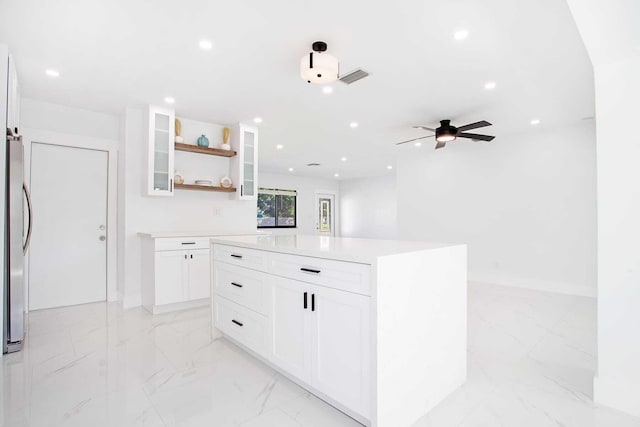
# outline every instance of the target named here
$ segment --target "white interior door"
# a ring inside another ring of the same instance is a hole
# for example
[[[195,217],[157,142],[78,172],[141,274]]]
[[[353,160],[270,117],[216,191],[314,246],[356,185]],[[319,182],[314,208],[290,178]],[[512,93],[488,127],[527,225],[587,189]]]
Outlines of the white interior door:
[[[34,310],[106,300],[107,226],[108,154],[104,151],[69,147],[39,143],[33,143],[31,157],[31,191],[33,207],[33,231],[30,249],[29,278],[29,309]]]
[[[316,193],[316,209],[317,233],[321,235],[331,236],[335,236],[335,195],[332,194]]]

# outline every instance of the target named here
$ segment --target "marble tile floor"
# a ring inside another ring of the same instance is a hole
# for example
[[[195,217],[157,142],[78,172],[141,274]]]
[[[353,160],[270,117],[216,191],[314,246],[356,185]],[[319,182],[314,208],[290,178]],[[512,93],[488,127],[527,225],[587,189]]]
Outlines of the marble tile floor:
[[[0,426],[22,427],[61,426],[119,426],[359,427],[358,423],[303,390],[224,339],[210,340],[209,308],[152,316],[141,308],[123,310],[116,304],[98,303],[29,313],[28,336],[24,351],[1,358]],[[472,284],[469,289],[469,343],[468,382],[429,414],[417,422],[414,427],[483,427],[640,427],[640,419],[592,403],[592,377],[596,365],[595,300],[505,287]]]

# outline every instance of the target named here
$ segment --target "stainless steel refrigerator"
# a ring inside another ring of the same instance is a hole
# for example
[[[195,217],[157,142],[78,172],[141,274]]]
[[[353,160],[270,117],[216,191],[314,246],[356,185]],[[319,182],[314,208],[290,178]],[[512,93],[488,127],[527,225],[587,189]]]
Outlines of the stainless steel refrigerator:
[[[22,137],[8,129],[6,141],[7,161],[5,169],[6,179],[6,194],[4,218],[5,234],[5,272],[3,291],[4,314],[3,325],[3,353],[10,353],[21,350],[24,337],[25,298],[24,281],[24,255],[28,248],[31,232],[32,215],[29,193],[24,181],[23,156],[24,151]],[[25,213],[29,214],[25,222]]]

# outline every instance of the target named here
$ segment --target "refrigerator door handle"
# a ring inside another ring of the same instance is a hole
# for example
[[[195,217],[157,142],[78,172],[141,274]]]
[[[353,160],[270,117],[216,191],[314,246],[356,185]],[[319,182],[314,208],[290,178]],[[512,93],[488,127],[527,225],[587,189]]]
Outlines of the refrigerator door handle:
[[[26,197],[28,214],[28,225],[26,238],[23,247],[23,252],[25,255],[28,250],[32,233],[33,223],[33,218],[31,198],[30,193],[26,185],[27,184],[23,184],[23,190]]]

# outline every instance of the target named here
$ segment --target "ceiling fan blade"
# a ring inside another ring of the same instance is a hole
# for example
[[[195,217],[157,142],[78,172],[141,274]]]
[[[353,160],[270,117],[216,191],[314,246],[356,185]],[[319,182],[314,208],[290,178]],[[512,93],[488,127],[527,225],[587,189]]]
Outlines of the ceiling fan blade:
[[[421,129],[433,132],[437,131],[435,129],[423,126],[413,126],[413,128],[417,129]]]
[[[469,130],[475,129],[488,126],[491,126],[492,124],[488,122],[483,120],[484,121],[481,121],[470,124],[465,125],[457,128],[459,132],[463,132]]]
[[[456,136],[462,138],[467,138],[471,139],[475,141],[492,141],[495,137],[496,136],[483,135],[479,134],[467,133],[460,133]]]
[[[400,142],[395,145],[399,145],[414,141],[422,139],[434,137],[436,135],[430,135],[428,136],[427,136],[416,138],[401,142]]]
[[[446,143],[447,142],[439,141],[438,141],[435,147],[435,149],[439,149],[445,147]]]

